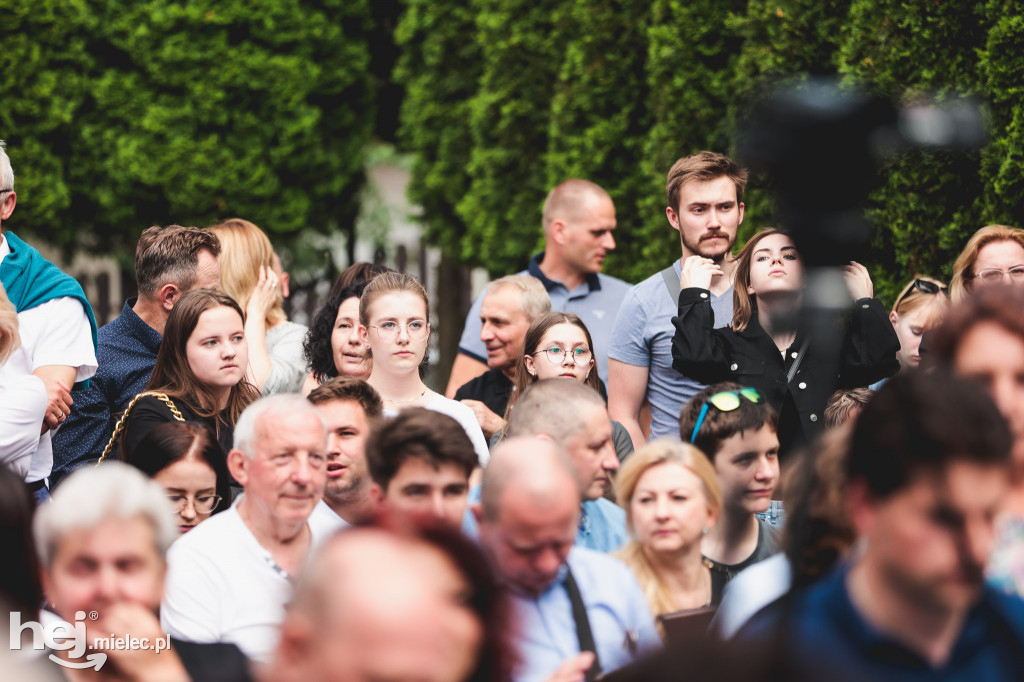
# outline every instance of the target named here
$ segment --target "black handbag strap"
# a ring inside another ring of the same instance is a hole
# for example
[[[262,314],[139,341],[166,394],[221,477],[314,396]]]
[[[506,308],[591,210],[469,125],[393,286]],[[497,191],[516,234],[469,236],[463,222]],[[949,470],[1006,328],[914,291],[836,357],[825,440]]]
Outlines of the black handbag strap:
[[[596,646],[586,610],[576,582],[570,570],[566,565],[567,572],[565,580],[565,586],[571,603],[573,616],[575,623],[581,652],[589,651],[594,653],[594,663],[585,675],[586,682],[592,682],[601,676],[602,671]]]

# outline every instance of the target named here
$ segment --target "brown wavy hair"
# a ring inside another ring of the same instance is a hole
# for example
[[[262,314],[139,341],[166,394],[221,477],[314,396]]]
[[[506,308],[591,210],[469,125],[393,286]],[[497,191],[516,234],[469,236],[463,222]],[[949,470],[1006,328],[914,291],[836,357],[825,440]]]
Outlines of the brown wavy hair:
[[[591,335],[584,322],[576,314],[552,311],[536,319],[530,326],[524,338],[523,351],[516,363],[514,381],[514,389],[511,393],[503,419],[508,422],[512,410],[527,387],[539,379],[527,371],[525,360],[526,356],[536,351],[545,333],[551,328],[559,324],[570,324],[580,328],[583,332],[593,358],[594,354],[594,346]],[[600,381],[595,364],[584,383],[600,394]]]
[[[760,241],[770,236],[785,233],[773,227],[765,227],[750,238],[738,255],[734,281],[732,330],[737,332],[745,330],[756,308],[756,304],[747,290],[750,283],[750,272],[753,253]]]
[[[244,377],[231,389],[227,405],[223,411],[217,408],[218,402],[212,391],[198,381],[187,360],[186,345],[202,314],[207,311],[219,307],[228,307],[237,312],[244,324],[245,316],[237,302],[228,295],[212,289],[195,289],[184,294],[174,306],[168,318],[152,375],[146,390],[162,392],[185,403],[200,416],[207,417],[221,415],[228,425],[233,425],[245,408],[259,397],[259,391]],[[218,432],[222,424],[218,421]]]

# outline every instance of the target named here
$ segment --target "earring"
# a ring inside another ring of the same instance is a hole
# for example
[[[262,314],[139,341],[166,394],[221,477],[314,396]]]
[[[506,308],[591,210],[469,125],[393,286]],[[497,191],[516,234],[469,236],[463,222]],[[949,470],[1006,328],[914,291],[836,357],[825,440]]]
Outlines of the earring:
[[[706,535],[707,534],[709,533],[710,528],[706,526],[702,528],[702,533]]]

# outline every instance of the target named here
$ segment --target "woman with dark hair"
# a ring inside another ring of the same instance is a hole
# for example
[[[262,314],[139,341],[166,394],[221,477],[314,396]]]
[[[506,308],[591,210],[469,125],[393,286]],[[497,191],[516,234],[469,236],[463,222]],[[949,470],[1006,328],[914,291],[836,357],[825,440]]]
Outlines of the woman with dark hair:
[[[303,345],[305,359],[310,369],[301,391],[307,396],[312,389],[330,379],[339,376],[352,376],[365,380],[369,377],[372,367],[372,361],[368,348],[359,334],[359,300],[368,282],[362,281],[350,285],[331,295],[315,314]]]
[[[899,343],[882,303],[872,297],[873,285],[865,267],[854,262],[845,268],[846,282],[854,302],[847,321],[835,320],[843,328],[841,342],[835,346],[812,344],[805,328],[794,330],[783,322],[794,318],[801,308],[803,284],[803,261],[789,236],[773,228],[765,228],[752,237],[739,254],[734,287],[734,312],[731,328],[715,329],[708,289],[712,277],[721,269],[712,260],[692,255],[683,263],[678,316],[674,318],[673,367],[686,376],[706,384],[731,381],[755,388],[779,414],[780,455],[806,444],[823,428],[826,403],[837,389],[867,386],[896,372]]]
[[[127,462],[139,469],[164,487],[177,514],[179,529],[183,535],[211,515],[229,506],[231,498],[230,478],[221,449],[207,426],[200,424],[174,421],[159,425],[150,430],[127,455]]]
[[[589,386],[606,399],[595,365],[593,351],[594,345],[589,331],[583,321],[575,314],[553,311],[539,317],[531,324],[524,337],[524,353],[517,361],[512,389],[504,417],[506,425],[517,402],[529,385],[539,380],[560,377],[573,379]],[[621,463],[633,452],[633,444],[624,426],[620,422],[612,421],[614,443],[617,457]],[[504,427],[492,440],[496,442],[503,437]]]
[[[0,607],[6,607],[12,612],[21,612],[23,621],[36,620],[42,604],[42,590],[39,565],[32,530],[32,521],[35,503],[25,484],[24,479],[5,467],[0,466],[0,547],[4,547],[5,557],[0,564]]]
[[[248,357],[243,314],[237,303],[227,295],[212,289],[197,289],[184,294],[175,305],[168,318],[154,368],[145,393],[136,396],[115,428],[115,437],[119,437],[121,458],[135,450],[143,437],[156,426],[173,421],[197,422],[206,425],[214,434],[224,456],[232,447],[234,425],[242,411],[260,396],[255,387],[245,379]]]

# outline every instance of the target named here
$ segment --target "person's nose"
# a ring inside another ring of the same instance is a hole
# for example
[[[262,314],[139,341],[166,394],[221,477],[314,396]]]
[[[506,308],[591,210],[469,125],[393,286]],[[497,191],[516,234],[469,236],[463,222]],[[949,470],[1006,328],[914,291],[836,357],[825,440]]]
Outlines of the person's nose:
[[[398,324],[397,335],[397,339],[399,343],[406,344],[411,341],[411,337],[409,334],[409,330],[408,325],[404,324]]]
[[[538,573],[545,575],[552,575],[557,572],[562,562],[562,558],[554,548],[549,547],[544,549],[538,554],[533,566],[534,570]]]
[[[122,584],[121,577],[115,567],[108,564],[106,564],[100,567],[97,577],[98,582],[97,587],[101,597],[110,602],[118,601],[120,585]]]
[[[306,486],[311,484],[313,479],[313,466],[308,455],[296,458],[296,462],[292,472],[291,480],[299,486]]]
[[[480,340],[486,343],[494,338],[494,332],[493,327],[490,323],[486,323],[481,327]]]
[[[655,501],[655,517],[659,520],[663,520],[668,518],[668,503],[666,497],[659,495]]]
[[[195,499],[187,496],[184,508],[179,512],[179,516],[185,521],[194,521],[197,517],[197,512],[195,508]]]
[[[613,472],[618,470],[620,465],[618,458],[611,440],[604,446],[602,458],[602,468],[608,472]]]
[[[432,494],[430,502],[430,511],[435,519],[445,519],[445,503],[443,491],[438,490]]]
[[[777,465],[775,465],[773,460],[766,456],[760,457],[757,471],[755,475],[757,481],[769,482],[776,478],[777,472]]]
[[[572,350],[566,349],[563,351],[562,366],[571,369],[575,366],[575,361],[573,357],[573,353]]]
[[[221,354],[222,358],[227,359],[231,359],[236,355],[237,349],[233,343],[222,343],[220,346],[221,350]]]
[[[982,568],[987,563],[994,539],[994,530],[992,522],[984,519],[978,519],[967,524],[964,532],[965,536],[962,545],[962,551],[967,555],[962,558],[968,567]]]
[[[336,433],[329,433],[327,441],[327,453],[328,457],[340,454],[341,448],[341,437]]]
[[[603,248],[609,251],[616,249],[616,243],[613,234],[609,231],[603,236],[602,243]]]
[[[1016,399],[1014,387],[1015,380],[1009,377],[1001,376],[995,379],[991,385],[991,397],[1005,418],[1009,420],[1011,416],[1016,408]]]

